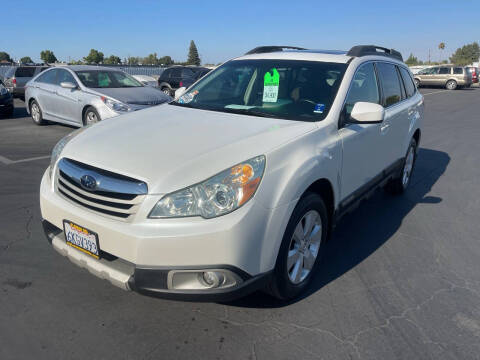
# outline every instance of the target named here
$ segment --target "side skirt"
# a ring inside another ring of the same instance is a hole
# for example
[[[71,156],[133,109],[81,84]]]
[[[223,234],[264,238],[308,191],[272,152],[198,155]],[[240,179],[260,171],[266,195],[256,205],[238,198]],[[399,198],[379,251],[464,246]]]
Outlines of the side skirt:
[[[401,158],[380,173],[367,183],[343,200],[342,200],[334,214],[333,221],[333,227],[335,227],[343,216],[351,212],[357,208],[363,200],[370,198],[379,188],[383,188],[389,181],[399,176],[403,166],[404,158]]]

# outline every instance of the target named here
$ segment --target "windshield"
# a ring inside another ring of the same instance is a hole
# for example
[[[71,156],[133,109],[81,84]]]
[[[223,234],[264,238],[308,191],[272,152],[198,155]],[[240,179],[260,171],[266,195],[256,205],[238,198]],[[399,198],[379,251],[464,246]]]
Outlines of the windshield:
[[[347,66],[346,64],[294,60],[263,60],[236,60],[228,62],[207,75],[176,101],[170,104],[186,107],[267,117],[306,121],[316,121],[323,120],[327,115],[333,102]]]
[[[138,81],[129,75],[125,73],[118,71],[92,70],[87,70],[83,71],[76,71],[77,75],[83,84],[85,86],[89,88],[121,88],[142,87],[143,85]]]

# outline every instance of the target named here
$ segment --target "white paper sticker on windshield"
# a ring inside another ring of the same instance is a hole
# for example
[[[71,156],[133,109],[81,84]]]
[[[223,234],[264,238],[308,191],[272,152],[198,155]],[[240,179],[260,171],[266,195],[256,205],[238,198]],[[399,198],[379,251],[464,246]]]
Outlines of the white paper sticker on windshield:
[[[263,102],[277,102],[278,96],[279,84],[280,76],[277,69],[273,68],[272,73],[268,72],[264,75],[264,83],[263,98]]]

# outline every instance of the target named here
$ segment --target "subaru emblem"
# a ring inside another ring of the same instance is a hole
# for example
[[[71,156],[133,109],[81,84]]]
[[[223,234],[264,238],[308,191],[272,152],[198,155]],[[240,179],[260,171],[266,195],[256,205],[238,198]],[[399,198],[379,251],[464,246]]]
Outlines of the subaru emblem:
[[[80,180],[81,184],[82,187],[86,190],[90,191],[94,191],[95,190],[97,186],[97,182],[95,178],[93,176],[89,175],[83,175]]]

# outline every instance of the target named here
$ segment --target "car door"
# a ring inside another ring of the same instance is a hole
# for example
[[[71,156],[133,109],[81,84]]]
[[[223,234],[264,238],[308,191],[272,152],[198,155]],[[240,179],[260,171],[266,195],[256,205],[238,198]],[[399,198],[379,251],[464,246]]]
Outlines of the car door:
[[[381,98],[374,62],[367,62],[358,68],[351,83],[342,113],[339,126],[339,136],[341,140],[343,150],[341,184],[341,198],[346,202],[363,192],[375,179],[386,166],[389,160],[384,148],[386,143],[384,139],[385,134],[383,130],[385,123],[373,124],[348,124],[346,121],[350,115],[354,105],[358,102],[367,102],[381,104]]]
[[[433,85],[443,86],[445,85],[447,81],[450,77],[452,67],[440,67],[438,71],[438,73],[435,77],[435,84]]]
[[[407,122],[408,116],[408,107],[405,102],[406,96],[399,73],[395,64],[386,62],[377,62],[377,69],[382,91],[382,104],[385,109],[384,123],[382,129],[383,150],[386,161],[384,169],[388,169],[396,164],[397,161],[404,156],[403,149],[404,136],[408,131],[408,126]]]
[[[44,117],[50,117],[54,116],[53,107],[54,109],[55,85],[56,81],[57,69],[50,69],[45,71],[37,77],[35,81],[32,85],[36,90],[36,99],[43,113]]]
[[[80,105],[80,90],[77,82],[69,71],[65,69],[58,69],[55,88],[56,96],[55,102],[56,116],[64,120],[79,123],[81,123],[82,118],[78,115],[81,114]],[[68,83],[72,83],[78,87],[75,89],[64,88],[60,86],[62,82]]]
[[[436,67],[432,67],[434,68],[429,68],[424,70],[421,77],[421,83],[424,85],[434,85],[435,83],[435,76],[436,76],[438,72],[438,68]]]

